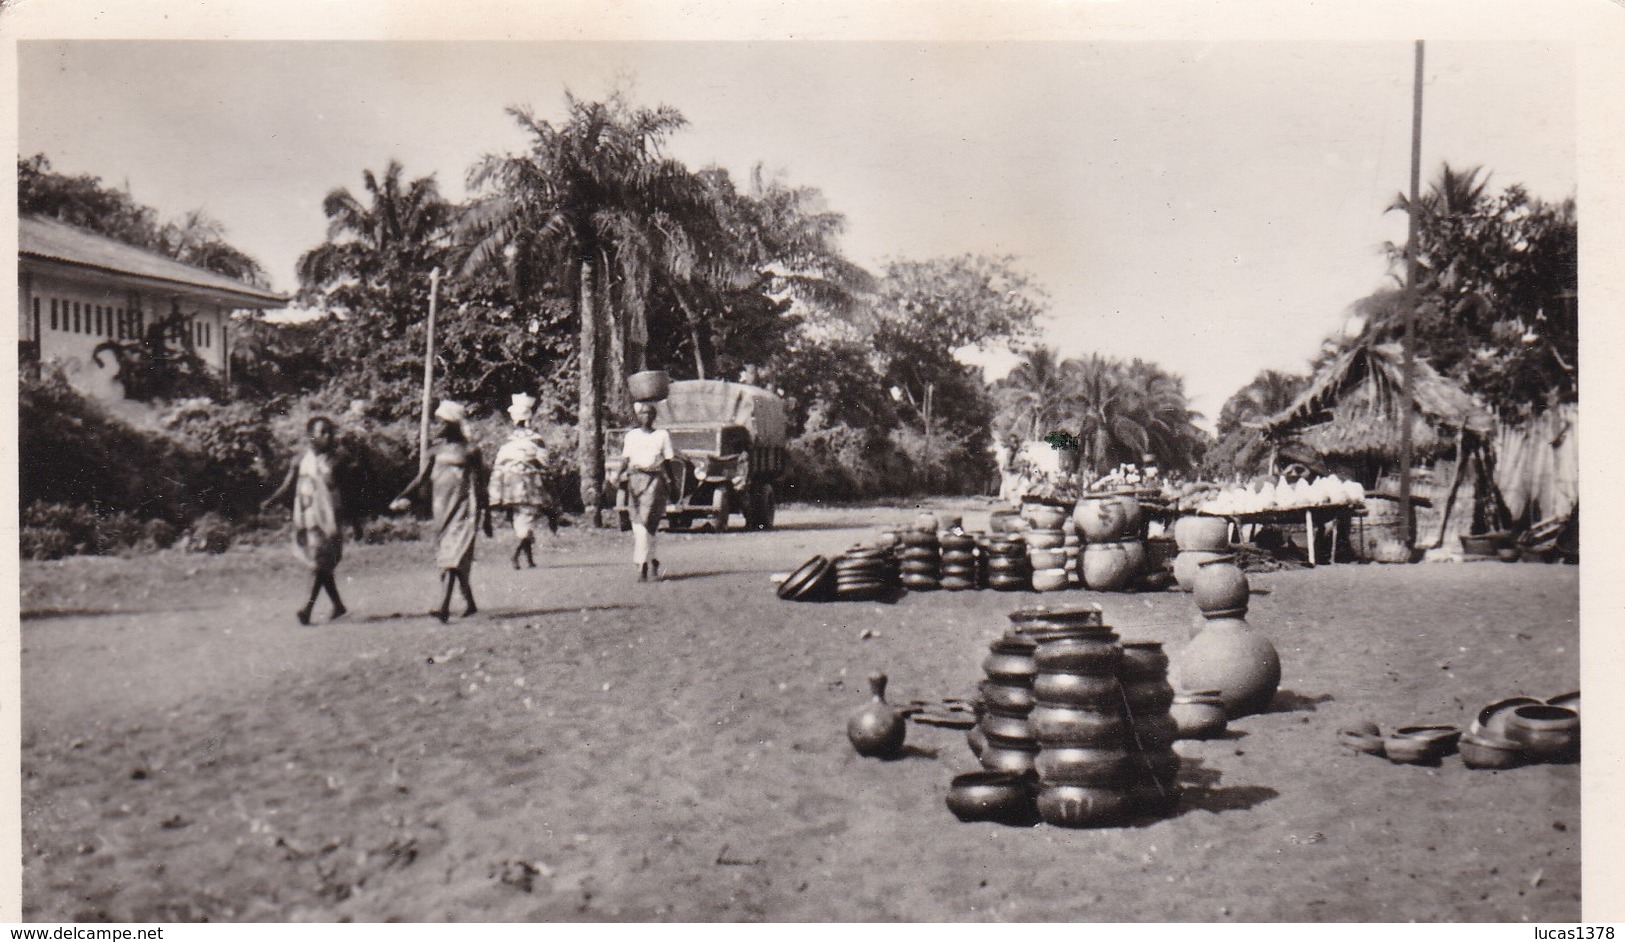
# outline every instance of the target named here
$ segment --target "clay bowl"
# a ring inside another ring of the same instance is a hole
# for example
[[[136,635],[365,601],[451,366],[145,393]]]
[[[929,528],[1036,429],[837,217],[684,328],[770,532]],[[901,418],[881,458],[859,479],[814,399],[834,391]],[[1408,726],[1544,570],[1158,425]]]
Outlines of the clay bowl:
[[[1516,706],[1507,722],[1505,738],[1518,744],[1527,758],[1534,762],[1565,762],[1577,759],[1580,747],[1580,715],[1573,710],[1564,707],[1539,704]]]
[[[1070,516],[1067,511],[1062,508],[1044,505],[1038,505],[1030,508],[1025,515],[1035,530],[1059,530]]]
[[[1512,710],[1523,705],[1538,705],[1542,702],[1535,698],[1524,696],[1519,696],[1501,700],[1484,707],[1478,714],[1470,726],[1468,732],[1478,736],[1506,737],[1506,723],[1510,718]]]
[[[1440,750],[1439,755],[1448,755],[1455,749],[1461,734],[1460,727],[1448,725],[1421,725],[1415,726],[1399,727],[1392,735],[1426,740],[1434,744],[1435,749]]]
[[[985,770],[1003,772],[1016,775],[1028,775],[1034,771],[1034,764],[1038,751],[1035,747],[1022,748],[989,741],[979,756],[979,760]]]
[[[1479,735],[1469,733],[1463,735],[1458,743],[1458,750],[1465,765],[1475,769],[1506,769],[1515,767],[1523,763],[1522,748],[1513,740],[1487,734]]]
[[[917,529],[911,529],[901,532],[901,540],[906,546],[914,547],[937,548],[940,544],[939,538],[935,530]]]
[[[802,598],[804,593],[831,573],[831,563],[827,558],[817,554],[792,572],[779,587],[777,591],[779,598],[788,600]]]
[[[1034,660],[1039,670],[1047,672],[1069,672],[1102,676],[1115,674],[1122,656],[1121,649],[1106,635],[1096,634],[1067,638],[1047,639],[1041,642],[1034,654]]]
[[[990,743],[994,743],[1007,746],[1030,746],[1034,741],[1032,728],[1027,717],[997,712],[991,708],[982,719],[980,724]]]
[[[1386,745],[1378,727],[1374,723],[1367,722],[1339,730],[1337,735],[1342,744],[1358,752],[1381,757],[1386,755]]]
[[[1044,671],[1036,673],[1032,682],[1036,698],[1043,703],[1067,708],[1086,708],[1116,712],[1121,705],[1122,686],[1115,676],[1099,674],[1077,674],[1061,672]]]
[[[983,702],[989,710],[1000,712],[1006,715],[1025,714],[1033,708],[1035,702],[1032,689],[1028,686],[1016,685],[1007,685],[984,681],[979,688]]]
[[[1460,734],[1459,728],[1444,726],[1414,726],[1397,729],[1384,740],[1385,754],[1390,761],[1407,764],[1424,764],[1434,762],[1453,751]]]
[[[1176,695],[1168,711],[1176,726],[1178,739],[1205,739],[1222,734],[1226,729],[1227,721],[1222,698],[1217,692],[1201,692]]]
[[[1041,782],[1046,785],[1075,785],[1105,787],[1120,787],[1127,784],[1130,758],[1128,752],[1121,748],[1044,747],[1036,754],[1035,767]]]
[[[1113,824],[1122,819],[1129,807],[1129,798],[1123,790],[1067,785],[1041,787],[1038,798],[1038,812],[1044,822],[1053,826],[1068,827],[1092,827]]]
[[[1126,743],[1129,729],[1124,720],[1115,713],[1048,705],[1040,702],[1028,716],[1027,721],[1035,741],[1044,746],[1099,748],[1117,748]]]
[[[1050,549],[1063,548],[1065,544],[1065,535],[1063,531],[1056,529],[1051,530],[1033,530],[1028,532],[1025,537],[1027,548],[1032,549]]]
[[[1046,549],[1031,549],[1028,554],[1029,562],[1035,570],[1061,568],[1065,566],[1066,560],[1066,555],[1063,551]]]
[[[1031,576],[1032,587],[1035,591],[1044,592],[1058,591],[1066,588],[1068,583],[1067,575],[1064,568],[1046,568],[1044,569],[1035,569]]]
[[[1572,710],[1578,715],[1580,711],[1580,693],[1578,690],[1549,698],[1545,701],[1547,705],[1566,708]]]
[[[950,785],[946,800],[947,807],[961,822],[981,821],[1014,822],[1031,819],[1034,812],[1034,795],[1028,778],[1022,775],[1003,772],[982,771],[956,775]]]

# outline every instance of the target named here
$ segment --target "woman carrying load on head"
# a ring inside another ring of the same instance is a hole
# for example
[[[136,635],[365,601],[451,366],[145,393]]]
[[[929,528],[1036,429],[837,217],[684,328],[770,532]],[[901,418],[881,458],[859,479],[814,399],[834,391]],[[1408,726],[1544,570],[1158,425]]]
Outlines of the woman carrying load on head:
[[[308,625],[316,599],[325,590],[333,604],[332,619],[338,619],[347,613],[336,586],[335,572],[343,551],[343,524],[350,523],[357,539],[362,538],[360,517],[352,514],[344,497],[353,491],[348,479],[352,474],[351,464],[342,458],[336,444],[336,431],[332,419],[314,415],[306,424],[307,448],[291,465],[283,481],[260,506],[264,511],[293,489],[293,540],[295,553],[315,574],[307,603],[295,613],[301,624]]]
[[[436,535],[436,557],[444,589],[440,607],[429,613],[444,623],[449,620],[449,608],[454,588],[460,588],[465,604],[464,617],[476,614],[477,608],[470,582],[477,525],[491,537],[492,527],[487,500],[484,464],[479,449],[468,441],[463,425],[465,410],[462,404],[447,400],[441,402],[434,414],[439,423],[435,444],[428,453],[424,467],[391,504],[391,509],[401,511],[409,508],[409,497],[429,482]]]
[[[514,394],[508,412],[514,424],[513,430],[497,452],[493,464],[489,490],[489,506],[508,508],[518,543],[512,555],[512,566],[520,569],[520,555],[524,556],[530,568],[535,568],[533,552],[535,522],[545,516],[551,532],[557,533],[556,507],[547,489],[546,472],[548,454],[540,436],[530,427],[537,399],[525,393]]]
[[[617,486],[623,477],[626,481],[634,541],[633,562],[638,569],[638,581],[660,580],[659,560],[653,555],[659,523],[666,511],[669,491],[666,477],[667,463],[676,459],[676,452],[669,433],[663,429],[655,430],[656,404],[640,400],[633,407],[639,426],[628,431],[615,480]]]

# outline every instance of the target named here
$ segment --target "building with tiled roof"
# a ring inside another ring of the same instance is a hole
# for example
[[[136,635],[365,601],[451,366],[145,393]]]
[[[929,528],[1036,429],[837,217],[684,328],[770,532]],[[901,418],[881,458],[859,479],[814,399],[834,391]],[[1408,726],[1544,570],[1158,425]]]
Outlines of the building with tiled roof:
[[[73,384],[89,394],[112,398],[124,396],[116,379],[117,361],[110,355],[95,356],[97,348],[111,342],[136,342],[149,335],[153,325],[163,323],[168,341],[191,349],[212,371],[224,375],[229,368],[232,312],[282,308],[289,298],[56,220],[23,215],[19,220],[19,336],[24,356],[60,366]]]

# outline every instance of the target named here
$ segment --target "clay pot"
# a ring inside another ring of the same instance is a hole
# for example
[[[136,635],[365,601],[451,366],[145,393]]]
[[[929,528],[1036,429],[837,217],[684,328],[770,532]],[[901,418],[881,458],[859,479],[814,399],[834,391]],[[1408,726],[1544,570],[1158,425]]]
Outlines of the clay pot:
[[[1517,743],[1503,737],[1485,734],[1475,735],[1469,733],[1462,736],[1458,743],[1458,750],[1465,766],[1476,769],[1506,769],[1515,767],[1523,763],[1522,747]]]
[[[998,771],[1016,775],[1028,775],[1033,773],[1038,749],[1033,746],[1022,747],[1000,743],[990,739],[978,759],[987,771]]]
[[[961,515],[956,513],[943,513],[937,515],[938,525],[938,529],[944,533],[962,531],[963,527],[963,520]]]
[[[972,552],[976,544],[975,538],[969,534],[954,532],[949,532],[941,535],[938,542],[944,551],[953,550],[968,552]]]
[[[1574,691],[1549,698],[1545,701],[1547,705],[1562,707],[1573,710],[1576,714],[1580,714],[1580,704],[1581,696],[1579,691]]]
[[[1160,642],[1133,642],[1121,644],[1122,654],[1118,672],[1119,676],[1123,681],[1145,679],[1162,679],[1166,677],[1170,661]]]
[[[1025,591],[1030,589],[1030,582],[1024,570],[1013,573],[990,573],[988,580],[989,587],[998,591]]]
[[[1182,551],[1175,556],[1173,563],[1173,573],[1180,590],[1187,592],[1193,591],[1197,576],[1202,564],[1228,554],[1206,551]]]
[[[1122,682],[1123,699],[1131,715],[1137,718],[1158,715],[1166,715],[1174,699],[1174,688],[1161,676],[1154,678],[1145,678],[1137,680],[1126,680]]]
[[[1029,686],[999,684],[992,681],[983,681],[979,686],[981,701],[991,711],[995,711],[1008,715],[1024,715],[1032,709],[1035,703],[1033,691]]]
[[[1425,764],[1437,761],[1443,754],[1441,747],[1435,742],[1424,738],[1390,735],[1384,742],[1385,754],[1390,761],[1401,764]]]
[[[913,525],[916,530],[930,533],[935,535],[939,529],[939,519],[933,512],[923,511],[917,514],[914,520]]]
[[[664,371],[642,371],[631,374],[628,378],[628,389],[631,399],[636,402],[665,400],[669,393],[670,375]]]
[[[1073,518],[1076,527],[1085,540],[1092,543],[1117,541],[1138,534],[1144,523],[1144,514],[1137,501],[1130,497],[1119,495],[1081,499],[1074,509]]]
[[[1198,607],[1207,618],[1232,617],[1243,617],[1247,611],[1249,598],[1249,585],[1246,577],[1235,563],[1233,556],[1223,556],[1201,563],[1195,576],[1192,591]]]
[[[1034,569],[1031,576],[1032,587],[1035,591],[1046,592],[1062,590],[1067,587],[1067,574],[1064,568],[1047,568],[1043,569]]]
[[[1057,568],[1064,568],[1067,558],[1066,553],[1055,550],[1034,549],[1029,551],[1029,561],[1034,570]]]
[[[1034,696],[1038,703],[1058,707],[1115,711],[1121,706],[1122,690],[1120,683],[1114,676],[1043,671],[1037,674],[1033,681]]]
[[[1404,737],[1427,741],[1433,745],[1438,756],[1448,755],[1455,751],[1461,732],[1459,727],[1446,725],[1430,725],[1426,726],[1410,726],[1397,728],[1392,735],[1396,737]]]
[[[1117,823],[1129,809],[1129,799],[1124,790],[1070,785],[1054,785],[1040,788],[1037,801],[1038,813],[1046,824],[1063,827],[1093,827]]]
[[[1040,701],[1028,715],[1028,723],[1035,741],[1046,747],[1121,748],[1127,744],[1128,725],[1116,712],[1101,710],[1053,705]]]
[[[1114,641],[1111,632],[1098,631],[1093,634],[1047,640],[1040,643],[1034,653],[1034,662],[1039,671],[1050,673],[1060,672],[1078,674],[1089,674],[1109,677],[1118,671],[1123,649]]]
[[[916,527],[901,532],[901,540],[907,547],[926,547],[936,551],[940,546],[940,541],[935,530]]]
[[[1032,686],[1036,672],[1033,654],[1036,645],[1024,638],[999,638],[990,644],[990,654],[983,662],[983,670],[988,678],[1001,684],[1012,686]]]
[[[1224,550],[1228,547],[1229,521],[1226,517],[1199,515],[1187,515],[1179,518],[1174,525],[1174,536],[1180,552],[1202,551],[1215,552]]]
[[[1505,738],[1507,734],[1507,724],[1511,717],[1511,713],[1516,707],[1526,705],[1538,705],[1542,702],[1534,697],[1518,696],[1497,701],[1481,709],[1467,731],[1473,735],[1491,738]]]
[[[1032,530],[1027,533],[1024,541],[1027,549],[1064,549],[1065,543],[1065,534],[1059,530]]]
[[[1038,504],[1027,507],[1024,515],[1034,530],[1060,530],[1068,517],[1067,511],[1059,507]]]
[[[1580,715],[1574,711],[1563,707],[1541,704],[1517,706],[1506,723],[1506,738],[1519,745],[1527,759],[1536,762],[1567,762],[1578,757],[1580,745]]]
[[[870,675],[871,701],[849,720],[847,732],[850,741],[859,754],[868,757],[894,757],[902,748],[906,735],[906,724],[903,717],[884,700],[887,678],[884,673]]]
[[[1046,605],[1040,604],[1017,609],[1007,616],[1015,630],[1024,633],[1031,628],[1067,628],[1106,629],[1103,620],[1103,611],[1099,605],[1087,604]]]
[[[1168,710],[1135,716],[1130,725],[1132,740],[1137,747],[1143,750],[1166,750],[1179,738],[1179,727]]]
[[[1188,643],[1175,660],[1175,676],[1180,686],[1185,689],[1218,690],[1224,702],[1227,719],[1267,710],[1282,676],[1279,656],[1267,637],[1253,630],[1241,618],[1216,618],[1206,622],[1202,630]]]
[[[1169,709],[1169,715],[1175,721],[1179,739],[1203,739],[1222,734],[1226,728],[1226,717],[1223,699],[1216,691],[1176,695]]]
[[[999,556],[995,555],[988,558],[987,565],[990,575],[997,574],[1019,574],[1024,577],[1029,569],[1029,565],[1025,557]]]
[[[990,743],[1011,746],[1031,745],[1035,740],[1032,729],[1024,711],[1019,715],[1006,714],[990,706],[980,722],[982,729]]]
[[[1147,561],[1147,553],[1145,542],[1140,540],[1125,540],[1120,543],[1123,549],[1131,574],[1131,580],[1146,571]]]
[[[988,531],[995,534],[1013,532],[1019,532],[1024,525],[1019,514],[1015,511],[1002,510],[991,512],[989,520]]]
[[[1080,563],[1080,571],[1084,585],[1092,591],[1118,591],[1128,586],[1136,573],[1132,569],[1128,555],[1120,543],[1091,543],[1085,547]]]
[[[973,754],[979,758],[988,746],[988,740],[979,723],[970,728],[966,734],[967,744]]]
[[[1034,810],[1034,795],[1028,779],[1024,776],[1001,772],[983,771],[956,775],[951,782],[946,799],[947,808],[961,821],[1017,821],[1030,818]]]
[[[1104,787],[1120,787],[1127,784],[1130,758],[1126,750],[1118,748],[1042,747],[1035,760],[1035,767],[1041,782],[1046,785],[1062,784]]]

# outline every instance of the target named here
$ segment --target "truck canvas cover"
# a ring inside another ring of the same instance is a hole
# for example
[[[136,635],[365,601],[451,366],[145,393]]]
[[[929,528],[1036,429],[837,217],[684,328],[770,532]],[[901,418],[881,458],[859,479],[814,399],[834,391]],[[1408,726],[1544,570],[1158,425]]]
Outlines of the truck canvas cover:
[[[667,399],[657,404],[657,421],[660,426],[685,426],[715,424],[731,424],[745,427],[749,431],[756,446],[783,446],[787,437],[787,422],[782,400],[772,392],[758,387],[720,380],[685,380],[671,382]]]

